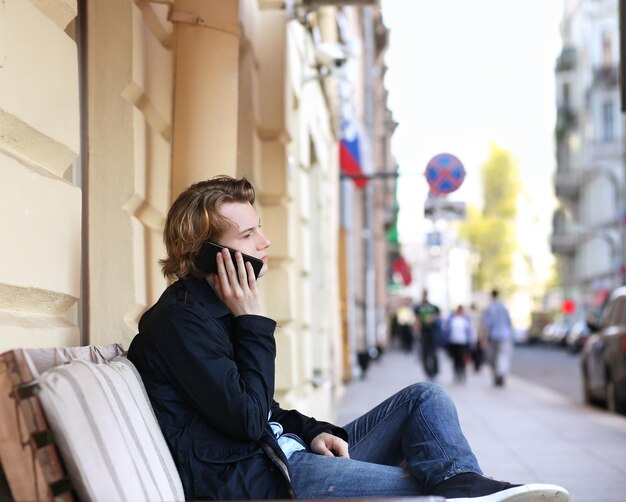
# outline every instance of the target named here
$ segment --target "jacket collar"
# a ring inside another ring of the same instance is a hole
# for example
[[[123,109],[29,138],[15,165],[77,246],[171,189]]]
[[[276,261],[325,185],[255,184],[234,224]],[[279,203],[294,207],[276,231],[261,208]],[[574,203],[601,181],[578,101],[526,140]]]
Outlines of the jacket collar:
[[[209,312],[212,317],[222,317],[231,313],[229,309],[221,302],[210,283],[204,279],[190,278],[181,279],[183,284]]]

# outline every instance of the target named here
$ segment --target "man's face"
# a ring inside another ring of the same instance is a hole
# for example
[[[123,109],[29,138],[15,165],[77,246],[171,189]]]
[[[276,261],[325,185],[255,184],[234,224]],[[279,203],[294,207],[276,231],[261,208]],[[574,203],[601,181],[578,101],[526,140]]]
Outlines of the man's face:
[[[261,227],[260,220],[255,210],[251,204],[247,202],[234,202],[230,203],[224,203],[220,208],[220,213],[232,223],[226,229],[217,241],[218,244],[234,249],[251,256],[262,260],[264,264],[259,274],[259,277],[265,274],[268,269],[268,261],[267,250],[270,246],[270,242],[263,234],[260,229]]]

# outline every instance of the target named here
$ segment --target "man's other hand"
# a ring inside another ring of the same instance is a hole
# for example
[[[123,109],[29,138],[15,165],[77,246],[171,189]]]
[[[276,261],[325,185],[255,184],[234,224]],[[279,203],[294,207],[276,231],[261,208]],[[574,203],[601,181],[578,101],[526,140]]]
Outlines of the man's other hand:
[[[333,456],[346,458],[350,458],[348,450],[348,443],[339,437],[324,432],[316,436],[311,442],[311,450],[315,453],[327,456]]]

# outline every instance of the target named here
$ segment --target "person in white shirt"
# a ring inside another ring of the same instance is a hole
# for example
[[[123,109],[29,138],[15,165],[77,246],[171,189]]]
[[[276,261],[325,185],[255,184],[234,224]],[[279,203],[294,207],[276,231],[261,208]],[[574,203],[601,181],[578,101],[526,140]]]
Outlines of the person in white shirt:
[[[470,348],[475,343],[471,320],[464,310],[463,306],[459,305],[454,312],[448,319],[446,323],[446,327],[448,342],[448,350],[453,360],[454,368],[454,378],[456,382],[464,382],[466,377],[466,357],[470,352]]]

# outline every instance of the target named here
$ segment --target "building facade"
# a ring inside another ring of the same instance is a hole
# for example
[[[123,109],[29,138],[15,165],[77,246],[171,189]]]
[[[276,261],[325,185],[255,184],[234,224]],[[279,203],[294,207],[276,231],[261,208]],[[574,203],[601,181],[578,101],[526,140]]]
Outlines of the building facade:
[[[364,269],[357,266],[351,292],[346,294],[350,263],[364,263],[366,248],[374,247],[375,278],[385,266],[384,228],[389,212],[391,183],[375,192],[371,234],[362,232],[366,205],[360,188],[351,201],[350,237],[342,232],[340,164],[341,113],[339,83],[346,78],[355,90],[352,99],[359,127],[373,138],[363,156],[392,168],[388,151],[389,132],[384,124],[390,121],[383,84],[385,36],[377,2],[343,2],[248,0],[54,0],[46,2],[8,0],[0,6],[0,195],[4,216],[0,225],[7,241],[0,264],[0,351],[21,347],[119,343],[126,347],[136,332],[139,318],[167,286],[157,262],[164,254],[162,231],[169,204],[191,183],[220,174],[249,177],[257,189],[256,207],[270,241],[270,271],[261,283],[265,312],[278,321],[277,396],[282,405],[329,418],[345,382],[351,377],[357,333],[347,334],[365,316],[356,298],[365,286]],[[383,311],[385,296],[374,291],[375,312]],[[350,60],[359,70],[348,76],[339,70]],[[366,97],[371,108],[365,121]],[[370,42],[374,51],[361,50]]]
[[[558,259],[564,298],[573,299],[579,307],[576,316],[583,316],[587,308],[598,304],[609,289],[621,283],[624,278],[624,209],[626,205],[626,195],[624,171],[624,130],[620,104],[619,68],[620,64],[620,44],[618,0],[572,0],[565,2],[561,31],[563,42],[562,51],[556,63],[557,105],[556,141],[557,169],[555,180],[555,191],[560,203],[554,215],[551,248]]]

